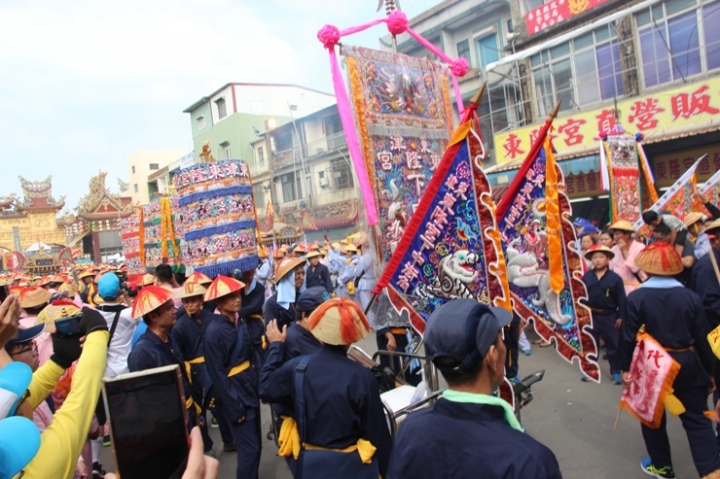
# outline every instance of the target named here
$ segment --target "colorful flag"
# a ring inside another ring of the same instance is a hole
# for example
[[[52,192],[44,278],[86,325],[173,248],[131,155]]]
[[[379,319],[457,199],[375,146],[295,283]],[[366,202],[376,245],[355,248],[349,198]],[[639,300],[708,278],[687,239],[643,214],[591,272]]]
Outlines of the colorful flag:
[[[690,212],[696,209],[696,202],[694,198],[694,192],[696,188],[696,177],[695,173],[699,163],[708,156],[705,154],[698,159],[649,209],[658,212],[667,210],[670,214],[682,219]],[[639,218],[634,224],[635,229],[643,236],[647,238],[651,237],[652,233],[652,229]],[[702,213],[709,215],[709,212],[702,205]]]
[[[659,343],[646,333],[642,333],[637,336],[637,341],[629,372],[632,383],[630,387],[623,389],[620,406],[647,426],[656,430],[660,425],[666,406],[673,415],[678,415],[685,411],[680,401],[673,394],[673,383],[680,369],[680,364],[672,358]]]
[[[265,213],[265,232],[272,231],[274,227],[274,217],[275,213],[274,208],[270,200],[268,200],[266,204]]]
[[[583,374],[598,382],[600,374],[596,360],[597,347],[591,334],[592,322],[588,309],[579,304],[579,299],[587,296],[587,290],[580,278],[582,274],[581,259],[576,250],[578,243],[573,225],[569,220],[571,209],[561,170],[555,164],[552,148],[547,133],[553,118],[549,118],[541,130],[526,159],[496,209],[496,215],[501,235],[507,269],[507,277],[515,310],[525,321],[532,319],[536,331],[546,342],[554,338],[559,355],[571,363],[577,357]]]
[[[719,170],[709,178],[703,185],[701,189],[701,192],[704,197],[713,204],[716,205],[720,204],[720,170]]]
[[[484,150],[481,139],[473,129],[473,114],[477,106],[473,103],[466,111],[464,121],[453,135],[450,144],[419,201],[415,214],[411,218],[374,291],[377,295],[386,287],[390,301],[398,312],[408,311],[412,325],[422,334],[427,320],[434,310],[449,300],[461,298],[472,298],[484,303],[511,309],[499,232],[494,214],[494,203],[491,198],[491,187],[481,167]]]
[[[23,270],[26,260],[22,253],[18,252],[19,251],[14,251],[13,254],[13,270],[15,271],[19,271]]]
[[[318,229],[316,225],[312,219],[307,212],[303,210],[301,214],[301,227],[303,231],[308,230],[316,230]],[[306,240],[303,241],[307,242]]]
[[[58,261],[66,267],[70,265],[74,265],[75,263],[72,252],[70,247],[64,247],[60,252],[58,257]]]

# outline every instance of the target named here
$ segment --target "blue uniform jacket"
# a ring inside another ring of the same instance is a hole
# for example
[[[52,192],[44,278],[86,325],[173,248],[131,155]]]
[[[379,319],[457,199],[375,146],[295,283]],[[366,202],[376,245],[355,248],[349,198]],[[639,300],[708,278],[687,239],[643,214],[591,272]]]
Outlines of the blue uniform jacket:
[[[324,345],[311,357],[304,376],[304,389],[306,409],[307,443],[328,448],[341,449],[356,444],[359,439],[363,438],[371,442],[377,449],[375,454],[381,475],[386,476],[392,445],[376,380],[369,370],[347,358],[345,347]],[[270,402],[288,401],[295,405],[295,374],[300,358],[295,358],[283,364],[282,348],[273,343],[262,371],[260,383],[260,397]]]
[[[681,369],[674,383],[674,387],[706,386],[709,382],[709,377],[702,371],[712,372],[713,356],[706,338],[709,331],[707,320],[699,297],[692,291],[684,287],[678,282],[669,278],[653,277],[628,296],[627,307],[628,312],[622,326],[618,348],[618,359],[624,372],[629,370],[636,342],[636,334],[644,323],[646,332],[665,348],[680,349],[696,346],[697,355],[691,351],[669,353],[681,364]],[[660,287],[660,278],[668,286],[674,282],[675,287]]]
[[[175,339],[172,334],[168,335],[169,339],[168,343],[163,342],[158,336],[148,329],[146,332],[141,335],[128,357],[128,367],[130,372],[141,371],[164,366],[177,365],[180,367],[181,374],[183,381],[183,386],[184,394],[186,399],[192,397],[192,390],[185,371],[184,360],[180,349]]]
[[[192,318],[185,314],[178,319],[171,332],[177,343],[183,357],[186,361],[190,361],[196,358],[204,356],[203,338],[208,327],[215,315],[202,308],[199,319]],[[211,383],[204,364],[191,365],[192,371],[192,384],[194,392],[194,399],[202,404],[204,397],[204,392],[208,390]]]
[[[616,318],[625,318],[626,314],[626,297],[623,280],[618,274],[608,269],[599,280],[594,270],[591,270],[585,273],[582,279],[586,286],[588,291],[588,299],[583,303],[587,306],[590,307],[594,315],[603,314],[611,314]]]
[[[228,420],[234,423],[245,416],[246,408],[259,408],[259,403],[257,393],[257,372],[254,367],[250,367],[242,372],[231,377],[227,376],[232,368],[251,358],[251,338],[244,323],[239,320],[237,328],[226,316],[214,315],[207,329],[204,339],[204,347],[206,366],[212,380],[214,393],[219,397]],[[238,338],[238,328],[242,329],[242,344],[239,349],[240,354],[232,357]]]
[[[441,398],[434,406],[411,413],[399,427],[386,479],[442,478],[465,479],[487,478],[492,479],[561,479],[561,473],[555,456],[549,449],[529,436],[510,427],[504,418],[504,410],[498,406],[452,402]]]
[[[296,313],[295,304],[292,302],[287,310],[278,305],[277,300],[277,293],[275,293],[266,301],[265,306],[264,319],[266,326],[272,320],[277,320],[278,329],[282,330],[282,326],[289,325],[296,320]]]
[[[316,267],[310,266],[306,269],[306,276],[305,280],[307,289],[314,286],[323,286],[329,293],[333,293],[334,289],[329,269],[320,262]]]
[[[710,252],[697,261],[692,272],[692,276],[691,287],[701,299],[704,310],[711,329],[720,326],[720,285],[714,271],[711,261],[710,254],[714,254],[719,265],[720,263],[720,253],[716,249],[712,248]]]
[[[286,361],[299,356],[312,354],[318,351],[323,343],[317,340],[311,332],[296,323],[292,323],[288,328],[286,338],[284,344],[284,359]]]

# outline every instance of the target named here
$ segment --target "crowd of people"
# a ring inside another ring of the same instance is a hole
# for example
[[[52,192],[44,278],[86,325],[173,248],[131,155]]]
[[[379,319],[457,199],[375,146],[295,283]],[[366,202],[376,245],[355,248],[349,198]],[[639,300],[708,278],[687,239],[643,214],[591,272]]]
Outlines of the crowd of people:
[[[524,432],[509,404],[493,395],[505,376],[516,376],[518,350],[530,354],[531,345],[523,343],[519,315],[469,299],[450,300],[431,314],[424,337],[425,352],[449,386],[433,405],[410,414],[401,424],[393,441],[387,424],[377,379],[371,370],[348,357],[348,348],[374,331],[379,351],[404,351],[413,338],[406,318],[370,301],[378,276],[366,237],[277,247],[271,256],[260,248],[258,268],[210,278],[198,272],[184,276],[163,263],[135,282],[128,282],[123,267],[91,267],[71,274],[34,278],[19,274],[1,277],[9,294],[0,307],[0,478],[112,478],[100,462],[101,446],[112,443],[108,414],[101,399],[101,379],[166,366],[177,366],[182,380],[191,453],[184,478],[217,477],[217,453],[236,453],[236,478],[258,478],[263,440],[275,438],[294,478],[354,477],[358,478],[475,477],[481,469],[484,477],[561,478],[555,454]],[[619,220],[602,232],[585,220],[576,223],[588,296],[584,301],[593,315],[593,334],[603,343],[612,383],[628,387],[633,383],[629,371],[639,330],[649,333],[682,367],[672,386],[685,411],[680,415],[700,478],[720,478],[720,445],[706,412],[709,393],[720,411],[715,385],[720,378],[720,367],[706,336],[720,324],[720,210],[706,202],[711,218],[692,212],[682,220],[664,213],[646,212],[642,217],[653,233],[649,241],[639,239],[631,223]],[[647,474],[666,479],[674,478],[664,416],[659,429],[641,425],[649,457],[640,465]],[[80,315],[77,334],[58,334],[54,321]],[[270,403],[276,423],[270,433],[261,429],[261,402]],[[383,354],[382,364],[395,370],[404,369],[399,359]],[[208,431],[217,426],[223,447],[216,449]],[[408,373],[407,382],[416,385],[420,378]]]

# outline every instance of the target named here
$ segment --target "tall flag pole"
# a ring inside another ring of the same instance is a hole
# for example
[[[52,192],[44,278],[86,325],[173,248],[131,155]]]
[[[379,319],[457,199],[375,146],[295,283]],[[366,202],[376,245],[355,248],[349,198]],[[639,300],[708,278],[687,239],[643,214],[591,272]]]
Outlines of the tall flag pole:
[[[546,341],[555,341],[559,355],[570,362],[578,358],[581,371],[591,379],[599,382],[600,374],[596,360],[597,347],[591,334],[592,320],[588,309],[579,303],[579,299],[587,297],[587,291],[581,279],[582,271],[577,238],[572,224],[569,220],[571,213],[570,203],[566,194],[563,175],[556,163],[549,133],[560,106],[559,101],[543,125],[526,158],[497,207],[496,214],[501,234],[503,251],[507,262],[507,278],[515,311],[526,321],[532,319],[536,332]]]
[[[451,299],[472,298],[484,303],[511,309],[509,291],[498,227],[495,218],[490,184],[481,167],[485,152],[479,132],[479,123],[476,112],[485,88],[484,84],[463,113],[463,117],[419,202],[415,213],[410,220],[373,292],[376,296],[385,288],[389,299],[398,312],[408,311],[411,323],[416,330],[422,334],[427,320],[435,309]]]

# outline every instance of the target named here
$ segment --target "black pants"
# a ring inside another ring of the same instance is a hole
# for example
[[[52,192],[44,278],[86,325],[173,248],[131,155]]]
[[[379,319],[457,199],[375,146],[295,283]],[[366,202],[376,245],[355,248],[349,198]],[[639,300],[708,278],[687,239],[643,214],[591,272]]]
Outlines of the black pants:
[[[256,408],[246,408],[245,420],[241,423],[231,423],[226,420],[232,434],[237,450],[237,460],[236,479],[258,479],[260,459],[261,455],[261,423],[260,410]]]
[[[685,389],[677,388],[674,393],[686,408],[686,412],[679,416],[687,435],[694,463],[700,478],[720,468],[720,461],[718,445],[715,439],[712,422],[703,413],[708,407],[708,393],[706,387],[694,387]],[[646,447],[653,464],[658,467],[672,466],[670,446],[666,429],[666,417],[664,413],[660,427],[654,430],[642,424],[642,432]]]
[[[604,314],[592,312],[593,324],[592,334],[595,338],[599,351],[599,338],[602,337],[605,343],[605,348],[610,368],[611,373],[621,373],[621,368],[617,356],[617,346],[619,339],[619,331],[615,326],[617,318],[615,313]]]
[[[517,376],[519,372],[519,356],[520,318],[517,314],[513,314],[513,318],[511,322],[504,330],[504,341],[507,351],[505,367],[505,375],[509,378],[513,378]]]

